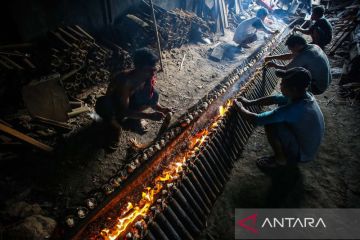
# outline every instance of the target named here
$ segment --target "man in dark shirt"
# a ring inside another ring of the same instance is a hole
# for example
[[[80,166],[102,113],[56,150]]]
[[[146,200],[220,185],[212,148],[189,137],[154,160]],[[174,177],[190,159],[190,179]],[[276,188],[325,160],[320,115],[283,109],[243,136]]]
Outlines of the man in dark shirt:
[[[298,67],[302,67],[310,71],[312,79],[310,86],[310,90],[314,95],[322,94],[328,87],[332,80],[330,63],[326,55],[322,49],[318,46],[314,44],[307,44],[303,36],[297,34],[293,34],[287,39],[285,44],[291,52],[279,55],[274,55],[265,57],[265,62],[267,62],[267,67],[273,67],[277,69],[287,70],[291,68]],[[284,65],[278,64],[271,60],[291,60],[288,64]]]
[[[332,27],[330,23],[324,16],[324,14],[325,10],[323,6],[318,6],[314,8],[312,13],[311,20],[315,21],[316,22],[307,29],[304,29],[299,27],[295,27],[293,31],[298,31],[302,33],[307,35],[311,35],[312,39],[312,43],[313,43],[319,46],[320,46],[323,50],[326,45],[330,43],[332,39],[332,31],[333,31]]]

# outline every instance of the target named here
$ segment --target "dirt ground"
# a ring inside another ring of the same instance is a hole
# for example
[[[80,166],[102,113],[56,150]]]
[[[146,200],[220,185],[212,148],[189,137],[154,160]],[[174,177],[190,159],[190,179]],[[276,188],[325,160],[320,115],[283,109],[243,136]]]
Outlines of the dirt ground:
[[[263,128],[258,127],[250,138],[242,155],[232,171],[232,175],[224,191],[217,201],[208,220],[208,227],[203,233],[201,240],[210,239],[234,239],[234,218],[235,208],[360,208],[360,202],[360,118],[360,104],[338,97],[339,85],[339,76],[335,76],[329,89],[323,94],[316,97],[324,115],[326,128],[325,136],[317,157],[313,162],[301,164],[298,169],[282,170],[270,174],[260,171],[255,164],[256,159],[262,156],[272,155],[271,149],[266,140],[266,136]],[[342,67],[343,61],[339,58],[331,58],[332,68]]]
[[[216,203],[208,222],[208,227],[203,235],[202,239],[233,239],[234,208],[259,207],[360,207],[359,146],[360,129],[359,122],[360,112],[358,103],[351,104],[337,95],[337,83],[340,79],[334,79],[331,88],[324,94],[318,97],[325,117],[326,125],[326,134],[317,159],[311,163],[301,165],[298,172],[268,176],[255,167],[255,161],[259,156],[271,154],[266,142],[263,129],[258,128],[250,139],[245,150],[233,170],[233,174],[223,193]],[[19,158],[15,161],[1,161],[0,175],[1,209],[8,209],[11,204],[21,201],[39,204],[45,215],[57,219],[62,219],[67,210],[72,211],[79,205],[83,205],[84,198],[93,190],[99,187],[125,165],[129,139],[135,137],[141,142],[147,142],[153,140],[161,124],[160,122],[149,122],[150,131],[143,136],[124,129],[120,139],[120,147],[114,152],[108,152],[104,146],[106,135],[104,131],[88,117],[83,127],[70,134],[64,135],[53,155],[49,156],[29,153],[29,149],[19,153]],[[259,40],[242,54],[238,53],[220,62],[214,62],[208,58],[209,53],[214,45],[188,45],[164,53],[165,73],[159,74],[156,87],[160,94],[161,103],[165,106],[176,108],[174,120],[186,111],[215,86],[263,42],[264,35],[260,35]],[[218,40],[222,42],[231,42],[232,34],[229,30],[226,35]],[[98,86],[95,90],[97,98],[106,91],[106,86]],[[332,67],[339,67],[342,60],[338,59]],[[7,210],[1,215],[8,217]],[[74,121],[80,121],[77,117]]]
[[[68,186],[73,189],[67,189],[70,201],[70,205],[75,205],[79,200],[83,200],[87,193],[95,188],[99,187],[118,171],[126,162],[129,139],[136,138],[139,142],[144,143],[151,141],[155,138],[162,122],[147,121],[149,130],[145,135],[140,135],[131,131],[125,130],[121,133],[120,140],[120,147],[114,152],[108,152],[100,143],[105,142],[100,139],[105,132],[93,125],[80,130],[78,134],[71,135],[66,141],[62,149],[58,149],[58,153],[60,167],[57,168],[57,172],[61,177],[57,178],[64,187]],[[160,94],[160,103],[164,106],[172,107],[176,109],[173,119],[173,122],[190,107],[206,94],[245,59],[252,51],[260,45],[263,41],[259,41],[247,50],[247,54],[238,54],[235,59],[218,62],[214,62],[208,58],[208,51],[211,51],[211,46],[207,45],[192,45],[173,50],[164,53],[164,64],[165,72],[159,74],[156,88]],[[185,54],[185,59],[180,71],[180,66]]]
[[[21,201],[32,203],[39,203],[49,216],[61,219],[63,214],[67,214],[67,210],[71,211],[83,203],[92,191],[100,187],[119,171],[126,162],[129,139],[135,138],[144,143],[154,140],[162,122],[149,121],[149,130],[146,134],[142,135],[126,130],[122,131],[120,138],[120,146],[115,152],[107,151],[106,144],[109,133],[105,131],[88,116],[84,115],[70,120],[70,121],[81,126],[70,133],[62,135],[53,155],[44,155],[38,152],[33,152],[28,148],[17,152],[18,156],[14,159],[2,161],[0,171],[0,189],[2,193],[0,199],[1,209],[6,209],[4,215],[7,216],[7,209],[12,208],[12,204]],[[160,94],[160,101],[162,105],[175,108],[174,121],[201,98],[205,95],[245,59],[250,54],[263,43],[265,34],[260,34],[258,41],[252,44],[250,49],[246,49],[241,55],[237,50],[235,43],[231,43],[233,34],[229,29],[224,37],[218,37],[218,41],[212,44],[192,44],[168,51],[163,52],[165,72],[159,73],[156,88]],[[216,45],[225,41],[233,53],[220,62],[216,62],[209,59],[209,54]],[[106,93],[106,85],[99,85],[88,91],[96,98]]]

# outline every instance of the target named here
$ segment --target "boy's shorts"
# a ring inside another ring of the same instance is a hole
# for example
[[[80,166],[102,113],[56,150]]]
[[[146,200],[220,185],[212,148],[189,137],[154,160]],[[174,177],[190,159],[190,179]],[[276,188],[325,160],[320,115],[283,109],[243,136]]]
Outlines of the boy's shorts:
[[[159,99],[159,95],[157,91],[154,90],[153,95],[150,97],[148,93],[149,92],[142,91],[136,92],[130,99],[129,104],[129,108],[133,110],[141,110],[144,108],[151,107],[155,107],[158,103]]]
[[[296,137],[290,127],[285,123],[278,123],[274,124],[270,124],[266,126],[271,129],[271,134],[273,138],[281,143],[283,151],[287,159],[288,163],[296,163],[300,162],[301,156],[301,152],[300,147],[296,138]]]
[[[105,121],[111,121],[112,118],[115,117],[119,120],[120,120],[125,116],[123,116],[118,112],[119,108],[117,102],[113,97],[109,96],[103,96],[98,98],[95,106],[95,110],[98,115]],[[159,100],[159,96],[158,92],[154,91],[153,95],[151,98],[141,92],[135,94],[130,98],[129,103],[129,108],[132,110],[137,110],[142,111],[144,108],[156,106]]]

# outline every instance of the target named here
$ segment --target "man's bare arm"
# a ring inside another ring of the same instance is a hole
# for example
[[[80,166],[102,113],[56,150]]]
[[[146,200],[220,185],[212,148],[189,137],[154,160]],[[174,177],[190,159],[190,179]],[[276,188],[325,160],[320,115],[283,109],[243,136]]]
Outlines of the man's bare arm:
[[[267,106],[276,104],[275,97],[273,96],[267,96],[253,100],[250,100],[243,97],[238,98],[237,100],[243,104],[245,106],[251,106],[255,105],[262,106]]]
[[[311,32],[310,28],[306,29],[300,27],[296,27],[295,26],[294,31],[298,31],[304,34],[309,35],[311,34]]]
[[[124,116],[125,117],[135,119],[148,119],[158,121],[156,120],[161,120],[164,116],[164,114],[159,112],[147,113],[140,111],[136,111],[129,109],[130,90],[128,87],[124,86],[125,87],[118,88],[116,92],[117,95],[120,96],[119,106],[119,110]]]
[[[271,34],[275,34],[280,32],[277,30],[273,30],[267,27],[263,22],[264,21],[259,20],[253,23],[253,27],[255,27],[257,29],[264,31],[266,33]]]
[[[287,69],[287,65],[284,65],[278,64],[274,62],[268,62],[266,65],[266,67],[270,68],[272,67],[276,69],[285,70]]]
[[[235,107],[238,112],[248,121],[254,124],[256,123],[257,114],[250,111],[244,108],[244,107],[241,102],[239,102],[236,100],[234,100]]]

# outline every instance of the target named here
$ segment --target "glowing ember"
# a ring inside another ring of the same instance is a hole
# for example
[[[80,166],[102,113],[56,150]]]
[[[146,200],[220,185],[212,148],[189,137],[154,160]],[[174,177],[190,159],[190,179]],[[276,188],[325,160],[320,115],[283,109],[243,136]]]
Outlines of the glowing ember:
[[[220,116],[223,116],[225,113],[225,108],[222,106],[219,107],[219,112]]]
[[[221,117],[225,115],[228,110],[232,105],[232,100],[228,100],[226,104],[224,106],[220,106],[219,109],[219,116]]]
[[[156,177],[154,183],[154,188],[146,187],[142,193],[142,197],[140,201],[135,206],[130,202],[127,203],[127,205],[116,220],[117,224],[111,229],[106,228],[101,231],[101,236],[106,240],[113,240],[117,239],[120,235],[124,234],[129,225],[140,219],[147,215],[149,211],[151,206],[156,202],[156,197],[167,184],[177,179],[180,175],[183,170],[183,165],[188,157],[189,157],[202,145],[209,133],[208,129],[204,129],[196,134],[190,141],[189,151],[182,156],[177,158],[164,170],[160,176]],[[227,103],[219,108],[219,115],[215,118],[215,122],[209,127],[212,128],[218,126],[217,121],[227,113],[232,104],[232,100],[228,100]]]

